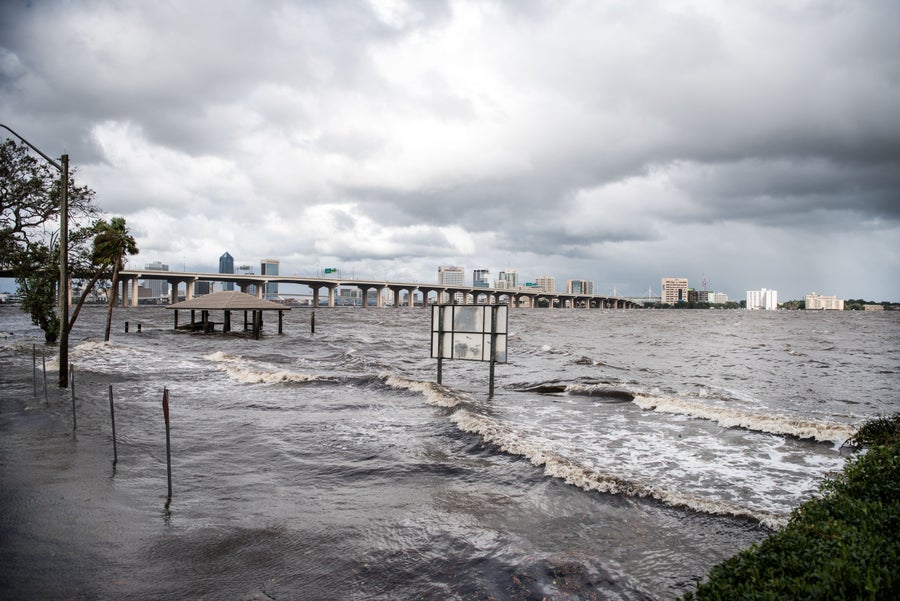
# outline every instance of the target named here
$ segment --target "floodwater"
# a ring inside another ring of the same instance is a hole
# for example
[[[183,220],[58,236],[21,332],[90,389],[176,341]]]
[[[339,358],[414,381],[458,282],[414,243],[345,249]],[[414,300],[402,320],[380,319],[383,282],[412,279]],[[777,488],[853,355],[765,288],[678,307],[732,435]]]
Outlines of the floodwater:
[[[4,598],[96,599],[672,599],[691,589],[713,565],[769,535],[846,460],[838,447],[865,419],[899,411],[900,315],[893,313],[510,309],[507,364],[496,365],[496,394],[488,398],[488,363],[444,360],[442,385],[436,385],[436,361],[430,358],[431,312],[420,308],[323,308],[316,310],[316,334],[310,333],[310,308],[288,311],[283,336],[268,322],[262,340],[173,332],[171,311],[156,307],[116,309],[112,341],[102,343],[104,308],[86,307],[71,338],[77,429],[73,430],[71,394],[55,387],[56,353],[16,307],[0,305],[0,472],[2,479],[0,534],[0,587]],[[168,389],[171,418],[172,499],[168,502],[165,432],[161,403]],[[118,460],[114,464],[109,389],[114,395]],[[41,372],[44,352],[49,370],[46,397]]]

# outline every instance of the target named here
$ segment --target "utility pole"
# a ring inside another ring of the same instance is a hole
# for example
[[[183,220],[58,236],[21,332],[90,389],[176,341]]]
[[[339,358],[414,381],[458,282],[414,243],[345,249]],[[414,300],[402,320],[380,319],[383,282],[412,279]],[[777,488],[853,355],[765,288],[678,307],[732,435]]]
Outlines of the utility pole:
[[[62,154],[61,159],[62,167],[60,201],[60,275],[59,293],[61,306],[61,324],[59,354],[59,388],[68,388],[69,356],[69,313],[70,301],[69,294],[71,289],[68,272],[68,201],[67,197],[68,187],[69,159],[68,154]]]

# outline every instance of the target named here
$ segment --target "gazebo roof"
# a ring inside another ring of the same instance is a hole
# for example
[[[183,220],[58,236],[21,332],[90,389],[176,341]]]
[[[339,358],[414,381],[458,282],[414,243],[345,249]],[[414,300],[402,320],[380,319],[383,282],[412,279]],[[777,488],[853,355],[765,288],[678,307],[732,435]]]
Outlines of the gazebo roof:
[[[169,305],[165,308],[180,310],[223,310],[227,311],[252,310],[276,310],[283,311],[290,310],[290,308],[278,303],[267,301],[239,291],[222,291],[196,297],[185,301]]]

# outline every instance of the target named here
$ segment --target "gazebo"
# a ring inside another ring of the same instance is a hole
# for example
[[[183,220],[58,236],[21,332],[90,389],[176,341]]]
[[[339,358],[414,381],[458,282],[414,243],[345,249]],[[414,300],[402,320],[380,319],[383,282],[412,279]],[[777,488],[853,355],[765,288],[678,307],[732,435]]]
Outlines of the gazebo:
[[[222,291],[197,297],[178,303],[168,305],[167,309],[174,310],[174,325],[176,330],[181,329],[193,331],[212,332],[215,328],[216,322],[210,320],[210,311],[223,311],[222,332],[227,333],[231,331],[231,311],[243,311],[244,317],[244,331],[252,330],[252,336],[256,339],[260,338],[263,320],[261,315],[266,311],[278,311],[278,333],[283,334],[283,312],[291,309],[275,302],[264,300],[239,291]],[[191,323],[179,326],[178,315],[179,310],[191,310]],[[197,311],[200,311],[200,320],[195,319]]]

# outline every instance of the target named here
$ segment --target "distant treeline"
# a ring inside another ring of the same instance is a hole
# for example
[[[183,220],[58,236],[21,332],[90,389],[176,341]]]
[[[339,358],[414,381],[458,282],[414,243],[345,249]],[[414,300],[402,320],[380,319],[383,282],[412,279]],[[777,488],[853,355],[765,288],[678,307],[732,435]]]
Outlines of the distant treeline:
[[[675,304],[666,304],[660,303],[650,304],[646,304],[644,308],[663,309],[740,309],[746,307],[746,301],[721,303],[697,302],[683,302]]]

